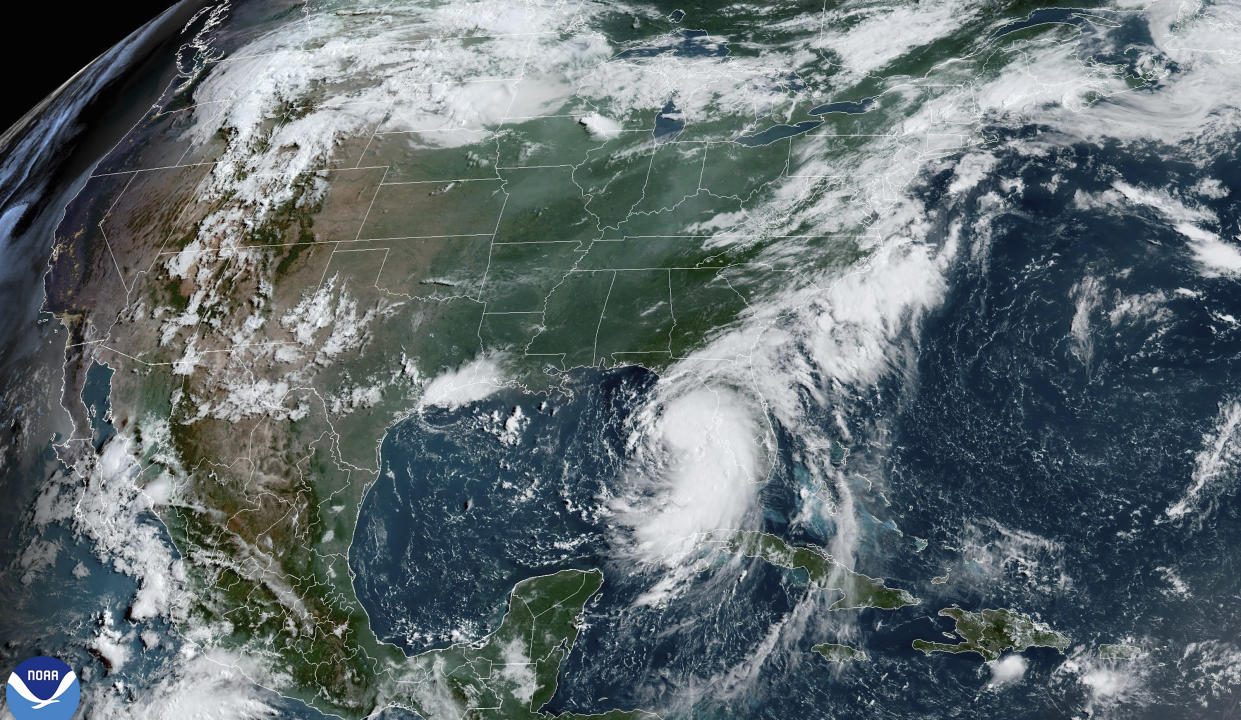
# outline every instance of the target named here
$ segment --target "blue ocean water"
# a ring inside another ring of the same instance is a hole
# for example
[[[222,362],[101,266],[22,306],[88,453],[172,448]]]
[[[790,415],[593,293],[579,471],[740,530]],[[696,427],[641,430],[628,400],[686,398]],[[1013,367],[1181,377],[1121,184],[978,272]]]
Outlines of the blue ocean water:
[[[595,514],[598,500],[620,469],[624,421],[655,378],[648,372],[634,368],[610,373],[584,372],[572,386],[572,396],[543,397],[506,392],[458,411],[433,408],[396,426],[383,441],[381,476],[365,497],[349,559],[356,571],[355,587],[378,635],[411,651],[447,644],[455,630],[477,637],[482,623],[491,628],[502,615],[509,592],[517,581],[561,567],[596,567],[605,549],[602,526]],[[518,406],[529,422],[518,449],[498,441],[495,435]]]
[[[90,716],[92,698],[106,694],[114,687],[148,688],[166,679],[178,663],[184,640],[167,618],[157,617],[135,624],[126,617],[139,586],[137,581],[96,556],[90,539],[56,523],[42,528],[27,523],[14,535],[11,549],[19,553],[29,544],[37,541],[55,544],[58,550],[51,565],[21,577],[19,581],[0,583],[0,602],[8,611],[0,617],[0,637],[4,640],[2,657],[9,666],[34,655],[51,655],[68,663],[78,676],[84,701],[83,716]],[[98,451],[117,434],[110,420],[112,368],[96,363],[90,366],[81,396],[88,410],[93,445]],[[301,702],[258,687],[252,691],[269,707],[269,717],[308,720],[324,720],[328,717]],[[110,619],[110,627],[120,635],[111,641],[124,648],[127,656],[120,668],[111,665],[87,647],[104,622],[104,612]],[[65,472],[49,443],[44,454],[46,464],[41,473]],[[158,519],[152,514],[140,520],[157,528],[176,557],[176,551]],[[159,642],[152,647],[147,647],[138,631],[152,632]]]
[[[951,173],[928,179],[920,193],[945,239],[950,221],[984,225],[990,237],[984,254],[957,263],[945,303],[922,322],[915,365],[828,408],[807,403],[807,414],[830,434],[838,410],[857,431],[832,456],[854,481],[860,538],[857,569],[912,591],[923,603],[894,612],[860,611],[847,618],[791,616],[807,589],[799,576],[749,562],[744,582],[723,583],[708,564],[670,604],[646,605],[637,600],[659,575],[610,556],[607,516],[591,511],[620,483],[625,419],[642,403],[655,377],[635,368],[581,372],[569,379],[567,396],[501,395],[466,410],[430,411],[395,428],[383,444],[384,475],[366,499],[351,556],[360,595],[380,635],[412,651],[447,643],[449,629],[476,638],[494,627],[513,582],[558,567],[601,567],[607,580],[565,668],[551,710],[657,707],[676,717],[856,717],[860,706],[872,717],[1058,718],[1081,715],[1091,704],[1089,688],[1060,670],[1065,658],[1052,649],[1030,649],[1024,682],[987,690],[989,671],[975,655],[925,657],[909,647],[914,638],[937,639],[952,626],[934,613],[943,606],[1011,607],[1041,618],[1074,640],[1076,653],[1130,638],[1155,655],[1140,671],[1144,692],[1157,698],[1129,717],[1198,717],[1227,717],[1236,707],[1233,693],[1210,693],[1177,659],[1188,641],[1241,642],[1236,605],[1201,602],[1169,590],[1169,569],[1204,598],[1241,595],[1241,573],[1231,550],[1241,538],[1235,483],[1211,487],[1208,522],[1169,522],[1164,511],[1184,494],[1206,435],[1241,386],[1241,326],[1228,320],[1241,308],[1241,288],[1228,278],[1205,276],[1173,226],[1153,211],[1117,212],[1081,202],[1079,193],[1106,193],[1114,185],[1194,187],[1205,176],[1220,179],[1223,191],[1200,200],[1221,218],[1221,236],[1237,234],[1241,165],[1234,152],[1203,168],[1156,150],[1080,144],[1032,157],[997,149],[1001,162],[967,200],[951,205],[945,195]],[[830,522],[794,523],[809,476],[796,460],[801,441],[798,429],[777,427],[779,464],[761,494],[764,528],[796,542],[828,544],[837,530]],[[866,650],[869,662],[833,667],[808,650],[849,626],[845,640]],[[487,435],[519,404],[531,419],[519,452]],[[1125,298],[1158,300],[1159,312],[1125,314]],[[980,199],[989,192],[1008,196],[1012,208],[996,214]],[[1074,322],[1088,326],[1084,341],[1074,333]],[[757,655],[774,634],[771,654]]]
[[[82,392],[82,399],[92,423],[93,445],[98,450],[117,433],[115,428],[108,419],[111,407],[110,399],[112,368],[94,361],[88,369]]]

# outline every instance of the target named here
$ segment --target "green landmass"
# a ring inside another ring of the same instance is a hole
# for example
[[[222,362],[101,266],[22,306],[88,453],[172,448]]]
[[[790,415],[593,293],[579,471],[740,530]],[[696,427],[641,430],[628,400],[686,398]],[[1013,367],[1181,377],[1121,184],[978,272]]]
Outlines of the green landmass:
[[[390,703],[408,705],[427,717],[462,717],[480,720],[652,720],[658,716],[646,712],[615,710],[595,715],[563,714],[556,717],[541,710],[555,695],[560,668],[579,636],[579,618],[587,601],[602,587],[603,575],[597,570],[567,570],[522,581],[513,588],[505,616],[496,631],[475,643],[460,644],[416,655],[384,689]]]
[[[1006,609],[985,609],[975,613],[953,606],[941,610],[938,615],[955,619],[954,633],[964,641],[958,644],[950,644],[919,639],[914,640],[912,646],[928,655],[935,652],[952,653],[977,653],[987,661],[997,660],[1005,650],[1020,652],[1030,647],[1051,647],[1063,652],[1071,643],[1070,639],[1026,615]]]
[[[791,570],[805,571],[811,584],[819,588],[837,590],[844,594],[828,608],[832,610],[870,608],[893,610],[920,602],[906,590],[887,587],[882,579],[873,578],[853,571],[819,548],[791,545],[775,535],[754,531],[738,531],[728,538],[727,545],[732,552],[762,559],[773,565]]]
[[[790,98],[878,97],[874,111],[826,116],[820,130],[760,147],[739,146],[733,138],[761,129],[751,111],[709,115],[689,124],[675,143],[655,145],[646,131],[604,140],[589,135],[572,115],[584,105],[575,95],[540,117],[508,119],[459,148],[413,143],[416,133],[378,133],[376,125],[339,138],[332,154],[294,180],[283,202],[257,217],[245,198],[207,193],[213,163],[226,153],[241,177],[253,156],[296,152],[296,147],[274,147],[276,127],[314,110],[311,97],[266,118],[249,142],[229,126],[198,144],[184,130],[194,110],[153,109],[67,207],[47,275],[47,306],[71,332],[64,370],[65,409],[79,428],[89,426],[78,397],[86,366],[98,359],[115,366],[112,401],[117,426],[143,446],[144,482],[165,472],[176,480],[177,494],[156,510],[184,562],[190,607],[177,625],[231,629],[214,639],[288,680],[278,690],[342,718],[366,718],[382,696],[411,704],[413,684],[394,694],[386,678],[405,677],[407,661],[420,667],[422,688],[442,690],[446,709],[493,698],[500,710],[473,709],[470,714],[542,714],[535,701],[554,693],[556,669],[573,644],[582,595],[542,578],[517,585],[504,625],[480,645],[449,648],[412,659],[376,638],[353,587],[347,558],[362,497],[379,472],[376,445],[418,403],[423,383],[483,356],[502,358],[507,379],[538,391],[557,382],[547,369],[634,363],[658,371],[702,347],[746,312],[753,298],[794,278],[844,270],[866,255],[869,215],[836,224],[771,225],[771,232],[727,225],[736,217],[791,216],[858,188],[806,172],[826,163],[845,179],[880,153],[954,153],[975,117],[940,117],[929,134],[895,132],[957,86],[993,76],[1024,53],[1021,36],[985,41],[990,24],[1023,17],[1041,4],[1025,2],[990,9],[958,33],[896,59],[886,69],[849,82],[813,67],[791,68]],[[810,584],[844,594],[830,607],[894,609],[919,602],[908,593],[846,568],[824,552],[754,532],[730,539],[732,550],[808,575]],[[755,58],[767,47],[802,47],[801,6],[697,15],[695,25],[730,40],[733,56]],[[535,678],[529,703],[489,672],[510,623],[526,623],[558,640],[530,637],[526,650]],[[615,48],[658,41],[677,27],[618,13],[597,27]],[[326,309],[332,324],[294,333],[310,307]],[[526,619],[528,604],[563,591],[562,602]],[[334,355],[322,352],[339,328],[356,328]],[[630,127],[649,123],[657,105],[621,119]],[[387,10],[405,23],[422,12],[396,4]],[[369,78],[343,71],[332,83],[365,85]],[[488,37],[450,39],[487,53]],[[207,220],[240,216],[244,223],[213,230]],[[188,266],[174,276],[168,264],[187,248]],[[963,645],[925,644],[934,651],[965,652]],[[262,408],[235,407],[246,397],[262,397]],[[792,186],[797,202],[772,204]],[[911,90],[910,77],[934,80]],[[424,698],[427,718],[442,717]],[[943,58],[985,58],[944,64]]]
[[[830,643],[822,643],[812,647],[812,651],[819,654],[830,662],[839,663],[851,661],[864,661],[868,660],[867,654],[863,651],[849,646]]]
[[[1102,644],[1098,646],[1098,653],[1100,658],[1109,660],[1130,661],[1138,659],[1144,654],[1141,648],[1133,645],[1123,644]]]

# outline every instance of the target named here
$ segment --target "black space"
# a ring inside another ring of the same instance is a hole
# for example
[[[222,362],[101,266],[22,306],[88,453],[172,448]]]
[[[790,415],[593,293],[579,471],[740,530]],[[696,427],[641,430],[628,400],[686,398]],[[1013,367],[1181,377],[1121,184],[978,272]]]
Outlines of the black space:
[[[19,12],[6,18],[6,26],[0,46],[0,67],[6,68],[3,100],[0,104],[0,134],[40,101],[98,56],[163,11],[175,4],[175,0],[125,0],[121,2],[81,2],[65,3],[44,0],[24,4]]]

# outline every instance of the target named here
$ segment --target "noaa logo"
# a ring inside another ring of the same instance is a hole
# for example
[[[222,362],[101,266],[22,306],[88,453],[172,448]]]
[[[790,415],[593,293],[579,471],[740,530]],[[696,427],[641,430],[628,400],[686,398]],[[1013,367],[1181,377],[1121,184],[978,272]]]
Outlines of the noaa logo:
[[[9,676],[6,691],[8,708],[16,720],[69,720],[76,710],[80,701],[80,688],[76,675],[68,665],[54,657],[38,656],[21,663]]]

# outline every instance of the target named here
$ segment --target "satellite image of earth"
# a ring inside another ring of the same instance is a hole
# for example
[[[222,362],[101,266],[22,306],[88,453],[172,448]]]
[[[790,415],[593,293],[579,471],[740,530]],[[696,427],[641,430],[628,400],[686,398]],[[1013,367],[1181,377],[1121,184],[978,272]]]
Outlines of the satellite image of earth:
[[[183,0],[105,53],[0,137],[0,673],[36,655],[62,658],[81,680],[81,718],[544,720],[1241,718],[1241,4],[1228,0],[1125,0],[1069,6],[1029,0],[799,0],[700,2],[649,0]]]

